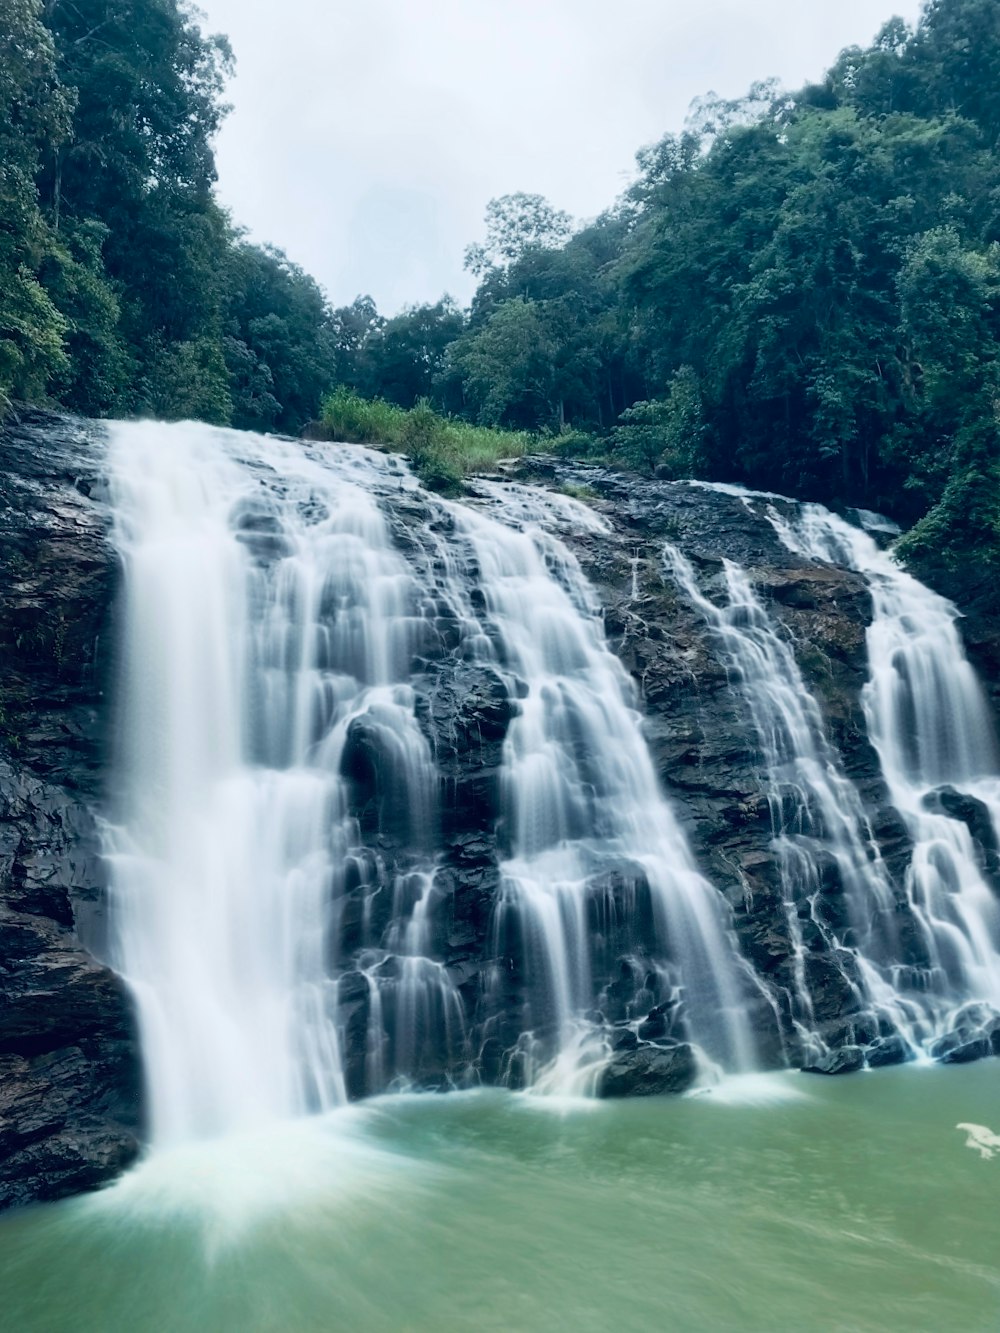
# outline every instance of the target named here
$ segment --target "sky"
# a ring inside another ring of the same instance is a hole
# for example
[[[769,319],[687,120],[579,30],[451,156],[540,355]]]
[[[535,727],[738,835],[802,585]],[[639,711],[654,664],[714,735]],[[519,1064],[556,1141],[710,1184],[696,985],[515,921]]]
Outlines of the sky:
[[[490,198],[520,190],[541,194],[582,222],[600,213],[630,183],[636,149],[683,127],[692,100],[710,91],[726,98],[741,96],[755,79],[776,76],[790,90],[821,74],[844,46],[868,43],[891,15],[916,20],[922,0],[279,0],[198,0],[205,30],[229,35],[238,65],[227,96],[233,108],[217,142],[220,198],[255,241],[275,243],[319,281],[336,306],[370,293],[384,314],[449,293],[465,305],[475,284],[463,268],[464,248],[482,237],[484,209]]]

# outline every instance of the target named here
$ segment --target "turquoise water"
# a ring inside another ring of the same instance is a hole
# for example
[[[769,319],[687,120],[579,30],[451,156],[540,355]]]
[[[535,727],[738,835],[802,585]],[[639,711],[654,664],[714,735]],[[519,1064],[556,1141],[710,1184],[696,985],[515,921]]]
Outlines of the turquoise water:
[[[159,1157],[100,1194],[11,1216],[0,1225],[0,1327],[13,1333],[230,1333],[383,1330],[831,1330],[948,1333],[1000,1329],[1000,1145],[991,1157],[967,1146],[966,1122],[1000,1133],[1000,1061],[959,1068],[904,1068],[833,1081],[792,1075],[737,1081],[714,1093],[684,1099],[614,1104],[563,1103],[498,1093],[385,1099],[319,1121]]]

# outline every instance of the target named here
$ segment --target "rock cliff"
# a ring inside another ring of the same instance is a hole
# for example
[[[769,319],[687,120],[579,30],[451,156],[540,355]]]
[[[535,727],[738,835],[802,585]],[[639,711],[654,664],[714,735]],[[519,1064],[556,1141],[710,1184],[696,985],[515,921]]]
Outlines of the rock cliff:
[[[132,1008],[123,984],[105,964],[107,879],[96,824],[107,797],[117,566],[110,542],[101,428],[37,413],[7,420],[0,431],[0,649],[4,666],[0,708],[0,1206],[51,1198],[97,1185],[133,1160],[143,1133],[142,1081]],[[859,792],[896,898],[905,964],[921,965],[919,941],[907,939],[903,872],[910,850],[906,828],[889,802],[861,709],[871,597],[860,575],[791,554],[769,524],[734,495],[542,459],[527,461],[507,476],[580,497],[608,526],[605,532],[570,524],[559,533],[597,592],[609,641],[635,682],[655,767],[705,875],[726,896],[743,956],[760,982],[751,1014],[763,1060],[770,1065],[816,1063],[791,1001],[804,968],[827,1073],[904,1058],[903,1048],[862,1000],[848,940],[851,930],[837,874],[821,870],[815,899],[789,915],[755,724],[702,615],[664,570],[664,544],[680,549],[710,593],[728,559],[741,565],[795,655],[844,772]],[[411,668],[416,714],[440,776],[435,828],[415,834],[405,818],[383,734],[363,717],[352,722],[343,760],[361,843],[346,865],[331,924],[330,966],[339,976],[339,1015],[350,1096],[380,1091],[400,1076],[425,1087],[525,1081],[533,1059],[524,1037],[528,960],[516,928],[497,910],[506,844],[500,793],[504,738],[518,705],[493,664],[467,651],[453,597],[444,594],[455,512],[424,493],[390,482],[378,498],[396,546],[418,576],[422,638]],[[678,1021],[681,1002],[642,969],[637,942],[614,933],[627,896],[631,921],[642,924],[642,894],[613,873],[587,888],[591,932],[604,941],[594,964],[595,1014],[612,1055],[602,1080],[606,1096],[683,1090],[697,1066]],[[1000,691],[1000,642],[985,614],[969,620],[970,649],[996,700]],[[405,955],[394,925],[425,896],[423,963]],[[246,541],[261,564],[281,557],[272,533],[247,521]],[[997,850],[976,810],[966,812],[984,864],[996,875]],[[489,488],[473,483],[468,504],[492,504]],[[473,609],[483,594],[473,570],[464,593]]]
[[[49,1199],[93,1186],[124,1168],[137,1154],[141,1124],[141,1082],[131,1006],[120,979],[94,956],[102,951],[105,882],[95,818],[101,797],[108,732],[107,698],[115,563],[107,541],[108,513],[102,499],[100,431],[37,412],[6,420],[0,434],[0,738],[0,1206]]]

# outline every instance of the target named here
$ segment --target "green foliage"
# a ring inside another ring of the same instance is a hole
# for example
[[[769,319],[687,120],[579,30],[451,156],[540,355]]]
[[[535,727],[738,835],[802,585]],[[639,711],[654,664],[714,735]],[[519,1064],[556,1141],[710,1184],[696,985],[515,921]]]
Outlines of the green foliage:
[[[557,392],[555,368],[556,346],[547,323],[545,310],[537,303],[517,297],[499,305],[482,328],[469,334],[451,348],[449,360],[460,376],[467,401],[481,424],[495,426],[505,421],[528,425],[539,423],[554,424]]]
[[[336,356],[332,314],[317,283],[274,247],[256,247],[241,242],[231,249],[228,257],[225,288],[221,301],[222,320],[231,337],[244,344],[252,359],[242,364],[243,383],[233,424],[249,428],[264,425],[297,434],[316,416],[322,396],[331,387]],[[254,367],[260,368],[254,385]],[[236,355],[230,348],[229,359]]]
[[[408,408],[422,398],[428,398],[438,389],[446,368],[446,350],[465,330],[465,317],[450,298],[445,297],[436,304],[410,307],[392,319],[383,320],[376,317],[370,321],[363,352],[355,360],[353,385],[367,396],[378,397]],[[350,310],[365,318],[357,303]]]
[[[316,414],[322,397],[337,374],[333,315],[316,283],[277,251],[245,244],[213,198],[213,137],[225,112],[221,91],[233,63],[226,39],[204,35],[187,0],[0,0],[0,395],[55,400],[84,414],[119,415],[141,410],[172,418],[194,416],[256,428],[298,431]]]
[[[66,321],[65,342],[67,361],[65,373],[55,377],[54,390],[61,399],[72,402],[76,409],[89,416],[104,416],[113,412],[127,391],[133,369],[127,350],[119,334],[120,304],[103,268],[102,249],[107,230],[97,221],[85,221],[64,226],[41,267],[41,278],[47,293]]]
[[[579,459],[602,457],[605,451],[605,442],[599,436],[568,426],[550,440],[544,441],[545,446],[561,457]]]
[[[231,419],[233,406],[229,391],[229,379],[221,345],[210,337],[163,346],[158,356],[151,357],[149,372],[142,386],[141,406],[148,414],[164,420],[198,420],[225,425]]]
[[[887,22],[870,48],[843,51],[824,80],[792,94],[761,81],[741,101],[702,98],[683,132],[639,152],[639,179],[608,213],[571,235],[568,221],[538,196],[512,195],[490,203],[485,242],[466,255],[480,282],[464,327],[423,312],[424,341],[412,338],[406,319],[391,331],[369,301],[338,313],[339,379],[408,407],[422,395],[440,412],[490,426],[541,432],[561,454],[612,458],[660,474],[738,481],[830,502],[883,509],[915,530],[901,548],[915,557],[967,548],[991,559],[996,544],[991,504],[998,445],[994,403],[1000,398],[1000,237],[995,204],[1000,194],[1000,7],[993,0],[929,0],[920,23]]]
[[[701,391],[697,376],[691,367],[684,366],[673,376],[667,396],[663,399],[639,402],[621,414],[620,423],[610,434],[612,452],[629,466],[650,471],[657,469],[672,477],[690,477],[698,474],[701,462],[701,450],[704,432]]]
[[[761,81],[742,100],[701,99],[683,132],[640,151],[638,180],[609,211],[580,230],[539,195],[510,194],[489,203],[483,242],[466,253],[479,285],[468,313],[446,298],[384,319],[368,296],[332,311],[318,285],[277,250],[249,244],[215,202],[212,142],[226,109],[221,97],[232,60],[226,40],[204,33],[188,0],[0,0],[0,405],[14,397],[57,400],[84,413],[192,416],[261,430],[301,431],[321,410],[326,433],[407,451],[421,475],[442,489],[538,442],[569,456],[610,456],[662,474],[739,481],[832,502],[886,510],[913,530],[900,546],[913,560],[953,560],[963,548],[991,561],[1000,549],[996,517],[1000,359],[1000,7],[995,0],[929,0],[916,27],[892,19],[869,48],[843,51],[824,79],[793,94]]]
[[[585,485],[567,484],[559,488],[561,493],[571,498],[579,500],[583,502],[588,502],[599,498],[598,492],[591,487]]]
[[[73,98],[56,79],[56,55],[50,35],[43,25],[41,0],[0,0],[0,398],[43,398],[52,379],[68,371],[64,340],[68,324],[39,282],[38,271],[51,245],[51,236],[40,211],[35,180],[43,155],[56,150],[67,134]]]
[[[274,378],[271,367],[242,339],[228,334],[223,340],[222,349],[229,379],[229,386],[232,402],[232,424],[240,429],[267,431],[273,428],[282,410],[282,405],[274,395]]]
[[[7,272],[0,313],[0,390],[5,396],[36,400],[44,398],[49,380],[68,371],[69,365],[64,346],[67,323],[49,298],[37,277],[25,264]]]
[[[611,433],[610,442],[613,454],[628,466],[652,472],[658,463],[666,447],[666,442],[672,414],[669,400],[639,401],[620,415],[620,425]]]
[[[406,418],[406,411],[379,399],[367,400],[346,386],[339,386],[323,401],[321,419],[329,438],[358,443],[397,444]]]
[[[321,418],[323,433],[329,439],[375,444],[407,455],[424,484],[446,493],[456,493],[463,477],[471,473],[492,470],[500,460],[520,457],[531,451],[534,441],[530,435],[478,426],[441,416],[423,399],[408,411],[380,400],[369,400],[341,385],[324,401]]]
[[[459,491],[464,469],[456,438],[445,420],[434,412],[426,400],[421,400],[405,414],[398,440],[399,447],[405,452],[420,479],[430,488],[449,494]]]
[[[554,209],[541,195],[519,192],[490,200],[486,212],[486,243],[467,247],[464,266],[480,278],[492,268],[512,264],[533,250],[556,247],[566,240],[571,231],[572,221],[567,213]]]
[[[896,546],[897,556],[926,568],[944,567],[948,569],[962,568],[975,556],[1000,572],[1000,466],[994,464],[983,469],[973,467],[951,476],[938,503],[900,539]]]

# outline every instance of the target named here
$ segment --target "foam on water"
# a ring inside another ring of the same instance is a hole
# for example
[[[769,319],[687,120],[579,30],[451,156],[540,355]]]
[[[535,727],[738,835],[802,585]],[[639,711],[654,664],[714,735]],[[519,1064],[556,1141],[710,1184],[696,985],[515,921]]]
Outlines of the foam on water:
[[[356,1218],[361,1214],[414,1206],[414,1198],[442,1169],[372,1142],[369,1131],[370,1114],[345,1107],[328,1115],[271,1125],[263,1130],[156,1150],[117,1183],[79,1203],[90,1216],[153,1231],[182,1227],[199,1235],[209,1262],[224,1251],[245,1243],[250,1233],[275,1219],[294,1214],[297,1226],[307,1225],[313,1215],[317,1225],[330,1225],[341,1213]]]
[[[724,1075],[713,1084],[696,1088],[687,1093],[686,1097],[704,1097],[714,1105],[737,1106],[764,1106],[793,1102],[803,1102],[813,1100],[805,1086],[805,1076],[797,1071],[776,1071],[767,1073]]]

